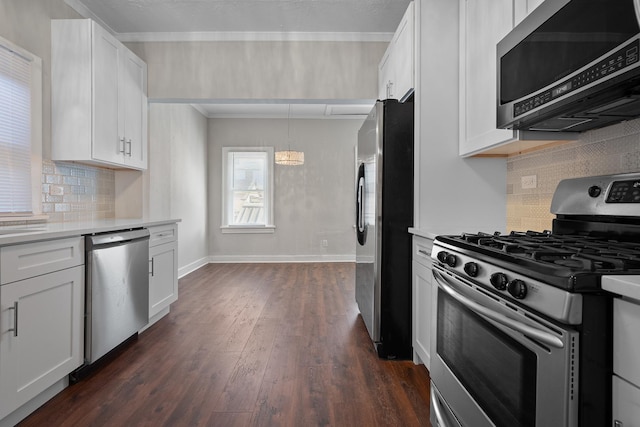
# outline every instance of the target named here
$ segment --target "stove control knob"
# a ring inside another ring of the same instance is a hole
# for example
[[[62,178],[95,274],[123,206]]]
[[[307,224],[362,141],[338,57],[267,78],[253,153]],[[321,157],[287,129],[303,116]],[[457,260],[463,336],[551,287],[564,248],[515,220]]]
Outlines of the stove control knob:
[[[473,262],[467,262],[464,266],[464,271],[471,277],[477,277],[479,271],[479,267],[477,263]]]
[[[496,289],[501,290],[505,290],[507,287],[508,281],[507,277],[504,273],[498,272],[497,273],[493,273],[490,277],[490,281],[491,283]]]
[[[527,287],[523,280],[515,279],[508,283],[507,291],[515,298],[518,299],[524,299],[527,294]]]
[[[441,251],[437,253],[437,258],[439,262],[445,263],[448,255],[450,255],[445,251]]]
[[[594,185],[595,186],[591,186],[588,190],[588,193],[590,197],[594,198],[598,197],[601,193],[602,190],[601,187]]]
[[[448,254],[445,261],[447,265],[448,265],[451,267],[455,267],[457,264],[457,257],[453,254]]]

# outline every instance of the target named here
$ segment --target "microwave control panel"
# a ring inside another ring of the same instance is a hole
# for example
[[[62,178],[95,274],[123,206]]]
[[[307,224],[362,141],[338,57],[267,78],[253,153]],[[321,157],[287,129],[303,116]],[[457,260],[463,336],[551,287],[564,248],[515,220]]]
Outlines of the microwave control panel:
[[[596,81],[600,80],[614,73],[638,63],[640,59],[640,41],[636,38],[633,42],[627,45],[585,69],[578,74],[566,80],[550,89],[521,101],[514,103],[513,108],[513,115],[516,117],[567,94],[577,90]]]

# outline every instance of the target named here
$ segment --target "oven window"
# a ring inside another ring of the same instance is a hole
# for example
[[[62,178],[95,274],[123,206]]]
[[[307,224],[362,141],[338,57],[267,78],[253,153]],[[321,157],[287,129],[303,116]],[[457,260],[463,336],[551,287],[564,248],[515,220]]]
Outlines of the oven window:
[[[438,290],[437,353],[484,411],[498,427],[535,426],[535,412],[537,365],[537,359],[534,353],[452,298],[442,290]]]

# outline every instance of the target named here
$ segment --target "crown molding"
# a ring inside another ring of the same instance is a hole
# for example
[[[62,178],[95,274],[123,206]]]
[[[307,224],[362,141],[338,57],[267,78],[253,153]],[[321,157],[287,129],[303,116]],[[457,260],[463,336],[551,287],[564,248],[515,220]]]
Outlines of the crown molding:
[[[96,15],[79,0],[64,0],[67,5],[73,9],[80,15],[85,18],[89,18],[96,22],[104,29],[114,36],[118,37],[118,34],[108,25],[100,18]]]
[[[119,33],[115,36],[122,42],[199,42],[222,41],[311,41],[334,42],[391,42],[394,33],[390,33],[328,32],[165,32],[163,33]]]

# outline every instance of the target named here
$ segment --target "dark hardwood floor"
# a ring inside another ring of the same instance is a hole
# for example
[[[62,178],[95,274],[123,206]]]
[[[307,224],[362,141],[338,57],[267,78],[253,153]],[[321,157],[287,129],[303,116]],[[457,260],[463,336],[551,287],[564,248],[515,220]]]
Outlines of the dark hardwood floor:
[[[408,361],[386,361],[377,358],[354,300],[354,263],[310,263],[306,264],[210,264],[181,279],[179,300],[172,305],[170,314],[144,332],[118,356],[88,378],[66,389],[22,422],[20,426],[399,426],[429,426],[429,378],[427,370]]]

